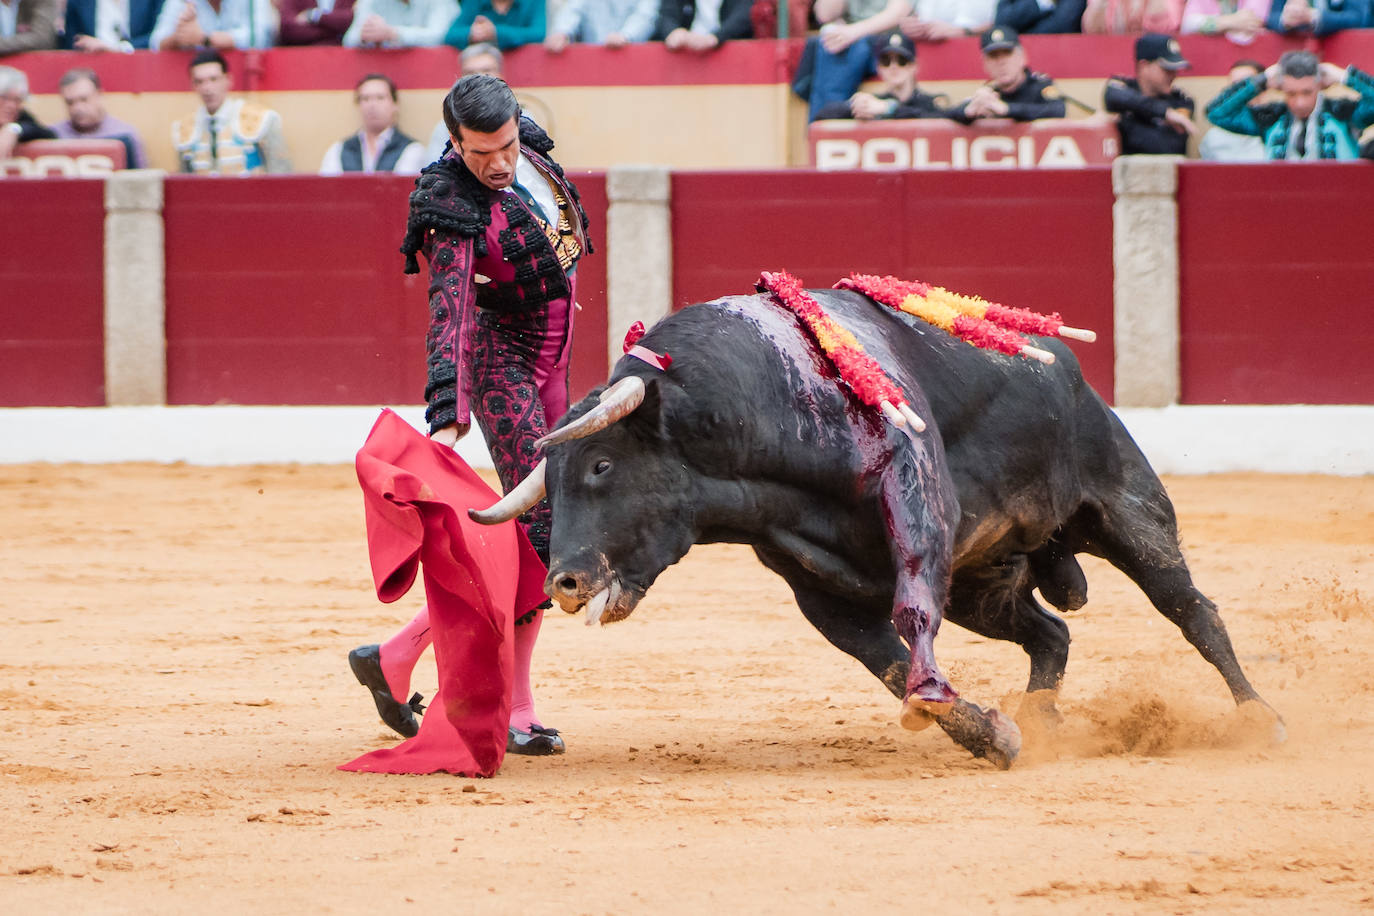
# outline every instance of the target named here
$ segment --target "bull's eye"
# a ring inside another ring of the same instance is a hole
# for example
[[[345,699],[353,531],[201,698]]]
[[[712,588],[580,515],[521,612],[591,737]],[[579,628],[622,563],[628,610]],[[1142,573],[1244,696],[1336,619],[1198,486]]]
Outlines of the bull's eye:
[[[611,463],[608,459],[602,458],[596,462],[593,469],[593,473],[596,475],[600,475],[605,473],[611,469]]]

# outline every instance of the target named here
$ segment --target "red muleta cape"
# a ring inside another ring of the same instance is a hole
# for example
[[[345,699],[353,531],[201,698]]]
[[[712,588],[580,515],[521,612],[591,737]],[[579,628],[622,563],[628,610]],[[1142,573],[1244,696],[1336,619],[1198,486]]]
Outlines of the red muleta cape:
[[[442,771],[470,776],[492,777],[504,760],[511,703],[514,618],[542,603],[545,568],[515,521],[487,527],[468,519],[466,508],[490,505],[498,496],[452,449],[433,443],[390,410],[383,411],[357,456],[356,469],[363,492],[370,559],[378,599],[393,603],[410,589],[422,565],[440,685],[416,736],[396,746],[373,751],[339,767],[344,770],[418,774]]]

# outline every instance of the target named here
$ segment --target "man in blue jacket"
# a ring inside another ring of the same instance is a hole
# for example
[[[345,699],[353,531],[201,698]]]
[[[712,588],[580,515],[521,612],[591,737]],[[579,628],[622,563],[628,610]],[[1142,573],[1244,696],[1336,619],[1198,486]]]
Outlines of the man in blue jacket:
[[[998,0],[995,12],[994,25],[1008,27],[1022,34],[1046,34],[1077,33],[1081,31],[1081,21],[1086,8],[1086,0]]]
[[[162,6],[162,0],[120,0],[108,5],[95,0],[68,0],[66,7],[65,30],[61,45],[67,49],[90,52],[146,50]]]

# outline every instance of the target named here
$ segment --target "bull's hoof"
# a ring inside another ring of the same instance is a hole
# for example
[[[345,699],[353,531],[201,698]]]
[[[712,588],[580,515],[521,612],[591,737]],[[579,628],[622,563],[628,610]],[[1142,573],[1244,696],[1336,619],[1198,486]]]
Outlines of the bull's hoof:
[[[904,728],[914,731],[921,731],[935,723],[938,718],[949,713],[953,706],[953,702],[942,702],[926,700],[913,696],[908,698],[903,702],[900,718],[900,723]]]
[[[985,758],[1000,769],[1005,770],[1010,768],[1019,755],[1022,741],[1020,729],[1015,722],[995,709],[987,710],[987,719],[993,733],[989,744],[984,754]]]
[[[1064,718],[1057,707],[1058,689],[1041,689],[1024,693],[1015,716],[1017,723],[1023,728],[1037,733],[1050,734],[1056,731]]]
[[[999,768],[1008,769],[1018,757],[1022,743],[1020,730],[1014,721],[994,709],[986,709],[960,699],[949,714],[939,719],[939,725],[952,738],[977,758],[986,759]]]
[[[1237,708],[1241,720],[1251,733],[1262,734],[1269,744],[1276,746],[1286,743],[1287,739],[1286,725],[1282,717],[1262,699],[1255,699],[1240,704]]]

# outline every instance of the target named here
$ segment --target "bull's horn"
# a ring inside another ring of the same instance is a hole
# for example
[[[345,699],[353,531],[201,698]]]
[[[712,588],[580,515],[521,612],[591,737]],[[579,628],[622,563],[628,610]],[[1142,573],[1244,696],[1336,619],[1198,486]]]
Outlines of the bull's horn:
[[[597,406],[575,421],[549,433],[536,442],[536,447],[544,447],[585,437],[603,429],[626,416],[641,404],[645,396],[645,385],[643,380],[636,376],[630,376],[619,381],[602,393]]]
[[[485,525],[492,525],[511,520],[533,507],[546,493],[545,483],[546,459],[541,459],[528,475],[492,506],[484,510],[469,508],[468,513],[473,520]]]

